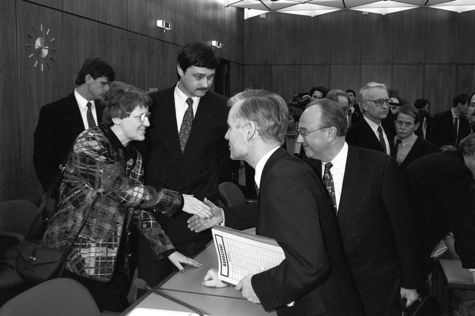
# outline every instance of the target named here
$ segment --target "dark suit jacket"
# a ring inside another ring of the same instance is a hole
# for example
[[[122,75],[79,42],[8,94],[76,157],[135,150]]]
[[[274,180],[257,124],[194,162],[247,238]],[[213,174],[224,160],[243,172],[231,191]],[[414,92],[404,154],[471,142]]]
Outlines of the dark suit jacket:
[[[347,133],[346,138],[347,143],[354,146],[367,148],[385,153],[379,140],[376,136],[371,128],[363,117],[354,124],[350,126]],[[389,142],[390,150],[391,154],[393,150],[391,140],[394,138],[395,134],[387,130],[383,127]]]
[[[199,199],[206,197],[215,202],[219,196],[217,188],[219,183],[230,179],[230,162],[228,142],[223,138],[227,130],[226,122],[228,110],[225,97],[209,92],[201,98],[191,129],[184,153],[181,152],[175,111],[174,96],[174,87],[168,89],[152,93],[153,104],[151,108],[151,125],[147,132],[147,146],[145,153],[147,161],[145,171],[145,183],[158,188],[165,188],[178,191],[185,194],[192,194]],[[194,241],[198,238],[208,239],[209,231],[198,234],[190,231],[187,227],[186,221],[190,215],[182,212],[172,219],[165,218],[160,221],[163,227],[173,242],[178,243]]]
[[[349,148],[338,213],[338,219],[345,251],[367,315],[383,315],[382,311],[397,308],[400,303],[400,287],[414,289],[419,285],[418,272],[417,249],[414,229],[408,203],[408,195],[403,183],[402,176],[394,159],[384,154],[363,148],[349,146]],[[321,163],[312,164],[320,167],[315,171],[321,176]]]
[[[413,145],[406,157],[403,161],[399,166],[401,170],[405,169],[409,164],[410,163],[415,160],[422,156],[440,151],[440,149],[436,146],[430,142],[426,140],[421,137],[418,137],[416,141]],[[395,154],[396,156],[396,152],[397,148],[395,148]]]
[[[426,135],[425,139],[431,140],[432,126],[432,118],[431,116],[427,116],[422,118],[426,120]],[[415,130],[415,134],[420,137],[423,137],[422,126],[423,128],[423,121],[422,121],[421,121],[418,128]]]
[[[432,129],[431,134],[429,140],[439,147],[445,145],[455,145],[456,140],[456,136],[454,132],[454,128],[453,119],[452,115],[451,110],[449,110],[435,115],[432,121]],[[459,119],[459,131],[457,141],[457,145],[461,139],[468,135],[471,131],[469,123],[467,119],[462,115]]]
[[[461,259],[463,268],[475,268],[475,214],[474,210],[475,202],[472,184],[472,174],[465,164],[461,152],[446,152],[426,155],[414,161],[405,169],[410,189],[410,203],[416,220],[418,240],[420,241],[420,251],[425,263],[423,272],[427,275],[432,270],[429,258],[432,251],[439,241],[447,235],[450,230],[454,233],[456,250]]]
[[[36,174],[44,190],[47,190],[58,171],[58,166],[65,161],[75,139],[85,128],[77,102],[73,92],[66,97],[46,105],[41,108],[38,122],[34,135],[34,141],[33,160]],[[96,102],[96,113],[99,122],[102,116],[102,107]]]
[[[243,206],[225,209],[225,225],[240,229],[257,225],[258,234],[276,239],[285,252],[286,259],[278,266],[253,276],[252,281],[253,288],[260,300],[264,309],[268,311],[276,309],[280,315],[292,314],[297,315],[326,315],[362,315],[358,296],[350,275],[339,235],[338,223],[330,202],[326,197],[324,189],[311,168],[302,161],[280,148],[268,159],[263,171],[260,186],[258,211],[250,206]],[[295,300],[295,306],[290,308],[285,306]]]

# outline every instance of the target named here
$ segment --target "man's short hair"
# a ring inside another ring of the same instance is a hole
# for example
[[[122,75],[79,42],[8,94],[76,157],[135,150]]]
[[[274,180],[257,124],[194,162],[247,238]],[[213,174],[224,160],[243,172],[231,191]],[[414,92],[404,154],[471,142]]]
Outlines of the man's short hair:
[[[383,89],[387,91],[388,90],[387,87],[384,83],[370,82],[362,86],[359,92],[359,101],[362,102],[366,101],[366,94],[370,89],[377,88]]]
[[[414,105],[417,109],[421,109],[425,107],[427,104],[430,105],[430,101],[427,100],[423,98],[419,99],[417,99],[414,104]]]
[[[460,103],[463,104],[467,103],[469,98],[467,93],[458,93],[453,100],[453,102],[452,106],[455,107]]]
[[[75,83],[78,85],[85,83],[85,78],[88,73],[92,78],[96,79],[100,77],[106,77],[110,81],[114,81],[115,77],[115,73],[112,67],[104,60],[100,58],[91,58],[85,60],[78,73]]]
[[[314,106],[320,109],[321,117],[321,121],[322,127],[335,127],[337,130],[337,136],[345,136],[347,132],[348,126],[346,114],[341,108],[337,102],[333,100],[326,98],[314,100],[307,106],[307,109]]]
[[[459,148],[464,156],[469,157],[471,157],[475,155],[475,133],[471,133],[460,141]]]
[[[326,93],[327,94],[329,90],[325,87],[321,86],[315,86],[317,87],[312,87],[309,91],[309,95],[312,96],[315,91],[320,91],[322,94],[322,98],[326,97]]]
[[[351,89],[347,89],[346,92],[347,93],[353,93],[353,94],[356,98],[356,92],[355,91]]]
[[[345,98],[349,101],[348,95],[347,94],[344,90],[338,89],[333,89],[326,94],[326,98],[330,99],[338,103],[339,102],[338,97],[340,97],[340,96]]]
[[[287,104],[283,98],[277,94],[266,90],[246,90],[232,97],[228,102],[228,106],[239,106],[237,110],[234,114],[234,118],[238,119],[243,119],[254,122],[258,129],[260,137],[267,141],[276,141],[280,144],[284,143],[288,122],[288,117],[289,113]]]
[[[405,114],[414,118],[415,124],[416,124],[422,121],[422,116],[420,112],[416,107],[406,104],[401,106],[400,106],[396,114],[396,118],[399,113]]]
[[[219,64],[219,60],[217,56],[216,56],[212,47],[202,43],[198,42],[190,42],[184,46],[180,52],[177,57],[177,63],[181,69],[185,72],[187,68],[193,66],[206,68],[211,69],[216,69]]]
[[[143,90],[122,82],[116,81],[110,85],[110,88],[104,95],[103,101],[100,103],[104,106],[104,110],[102,120],[106,125],[113,125],[112,118],[123,118],[128,117],[133,110],[138,106],[149,107],[152,101],[147,91]]]

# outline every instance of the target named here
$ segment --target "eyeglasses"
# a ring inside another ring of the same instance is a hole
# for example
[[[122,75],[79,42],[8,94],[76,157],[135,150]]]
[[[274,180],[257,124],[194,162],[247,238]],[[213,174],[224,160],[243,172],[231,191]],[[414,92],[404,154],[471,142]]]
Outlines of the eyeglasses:
[[[370,101],[374,103],[377,107],[382,107],[384,105],[388,105],[389,101],[389,99],[387,98],[382,98],[378,99],[369,99],[365,101]]]
[[[145,120],[145,118],[150,119],[151,115],[151,113],[149,112],[143,113],[139,115],[131,116],[130,116],[131,112],[126,112],[126,114],[127,114],[131,117],[138,118],[139,118],[140,122],[142,122],[142,124]]]
[[[329,127],[326,126],[324,127],[323,127],[316,129],[308,131],[309,130],[297,128],[297,132],[304,137],[308,136],[309,134]]]

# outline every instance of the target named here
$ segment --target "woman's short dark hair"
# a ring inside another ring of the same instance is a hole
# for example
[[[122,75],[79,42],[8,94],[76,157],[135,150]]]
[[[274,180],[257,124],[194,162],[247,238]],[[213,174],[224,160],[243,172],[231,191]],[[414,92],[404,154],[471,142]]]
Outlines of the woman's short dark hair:
[[[110,85],[110,89],[105,94],[102,103],[104,110],[102,120],[106,125],[113,125],[112,118],[124,118],[129,116],[130,114],[137,106],[142,107],[149,107],[152,100],[145,90],[140,89],[126,83],[115,81]]]
[[[189,66],[201,67],[211,69],[216,69],[219,64],[219,60],[216,56],[214,52],[212,47],[199,42],[190,42],[184,46],[180,52],[177,57],[177,63],[184,73]]]
[[[92,58],[85,60],[82,66],[77,75],[76,82],[75,80],[76,85],[80,85],[85,83],[85,78],[88,73],[92,78],[96,79],[100,77],[106,77],[109,81],[113,81],[115,78],[115,73],[113,69],[105,60],[98,58]]]
[[[414,118],[414,124],[416,124],[422,121],[422,116],[418,108],[415,107],[407,104],[399,107],[398,112],[397,110],[396,118],[399,113],[401,113],[405,114]]]

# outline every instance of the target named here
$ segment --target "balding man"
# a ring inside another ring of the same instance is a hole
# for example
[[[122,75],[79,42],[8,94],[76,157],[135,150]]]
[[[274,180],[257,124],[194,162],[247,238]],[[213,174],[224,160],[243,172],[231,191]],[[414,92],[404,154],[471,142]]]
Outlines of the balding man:
[[[391,155],[391,141],[395,134],[384,129],[381,123],[387,116],[389,111],[389,103],[388,91],[386,85],[381,83],[371,82],[363,86],[360,90],[359,96],[360,100],[360,107],[363,113],[363,118],[349,128],[346,140],[350,145],[371,149],[382,152],[388,155]]]
[[[348,146],[345,140],[347,125],[345,113],[331,100],[323,99],[312,102],[303,113],[299,122],[300,137],[307,157],[317,159],[316,172],[323,182],[336,212],[342,237],[344,249],[367,316],[400,315],[402,310],[401,299],[406,299],[408,306],[418,298],[416,288],[418,284],[417,253],[414,230],[411,224],[407,195],[402,182],[402,178],[394,159],[384,154],[363,148]]]

